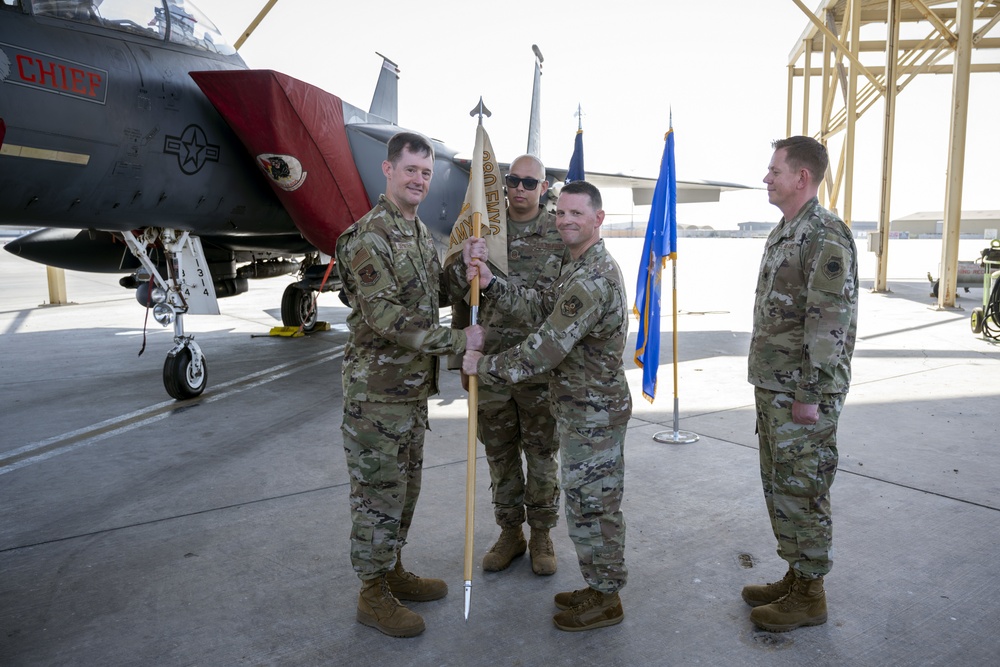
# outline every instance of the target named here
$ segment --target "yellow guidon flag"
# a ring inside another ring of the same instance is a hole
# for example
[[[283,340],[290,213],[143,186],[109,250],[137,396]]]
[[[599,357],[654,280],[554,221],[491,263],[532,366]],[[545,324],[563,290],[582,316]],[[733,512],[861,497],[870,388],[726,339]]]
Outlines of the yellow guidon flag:
[[[489,263],[497,273],[505,277],[508,273],[507,252],[507,229],[505,196],[503,186],[503,176],[500,172],[489,137],[483,125],[479,124],[476,131],[476,138],[468,188],[461,211],[451,233],[444,263],[448,264],[457,255],[461,253],[464,241],[474,235],[473,226],[474,214],[480,213],[481,233],[486,240],[489,256]]]

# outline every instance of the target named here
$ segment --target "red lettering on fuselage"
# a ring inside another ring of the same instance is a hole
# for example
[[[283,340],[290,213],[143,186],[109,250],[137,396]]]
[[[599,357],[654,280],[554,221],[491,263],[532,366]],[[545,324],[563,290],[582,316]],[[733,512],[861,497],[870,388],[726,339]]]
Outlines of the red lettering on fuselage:
[[[54,61],[17,53],[15,57],[19,76],[21,81],[34,87],[57,91],[65,91],[75,96],[94,98],[103,97],[104,73]]]

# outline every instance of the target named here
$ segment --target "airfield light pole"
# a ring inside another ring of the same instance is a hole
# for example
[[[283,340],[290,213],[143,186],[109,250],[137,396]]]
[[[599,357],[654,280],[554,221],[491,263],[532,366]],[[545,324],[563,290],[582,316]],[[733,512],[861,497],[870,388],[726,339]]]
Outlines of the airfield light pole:
[[[277,2],[279,0],[269,0],[266,4],[235,43],[234,47],[238,51],[244,42],[247,40]]]

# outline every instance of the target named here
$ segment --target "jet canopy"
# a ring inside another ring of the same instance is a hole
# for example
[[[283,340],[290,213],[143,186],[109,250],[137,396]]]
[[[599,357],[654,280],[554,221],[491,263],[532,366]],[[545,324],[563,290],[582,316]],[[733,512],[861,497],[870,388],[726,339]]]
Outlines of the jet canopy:
[[[23,0],[24,4],[30,4],[33,15],[51,17],[90,24],[164,41],[185,45],[223,55],[232,55],[236,51],[225,39],[216,27],[203,13],[187,0]]]

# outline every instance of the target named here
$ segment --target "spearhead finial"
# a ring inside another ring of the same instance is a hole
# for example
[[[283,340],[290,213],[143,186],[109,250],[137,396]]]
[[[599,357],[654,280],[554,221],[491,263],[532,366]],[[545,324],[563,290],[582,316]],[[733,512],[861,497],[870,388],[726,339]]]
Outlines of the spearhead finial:
[[[465,620],[467,621],[469,616],[471,599],[471,594],[472,582],[467,580],[466,580],[464,585],[465,599]]]
[[[493,114],[485,106],[481,96],[480,99],[476,107],[470,111],[470,116],[474,117],[478,116],[479,124],[482,125],[483,116],[489,117]]]
[[[541,52],[539,48],[536,44],[533,44],[531,48],[540,66],[543,63],[544,59]]]

